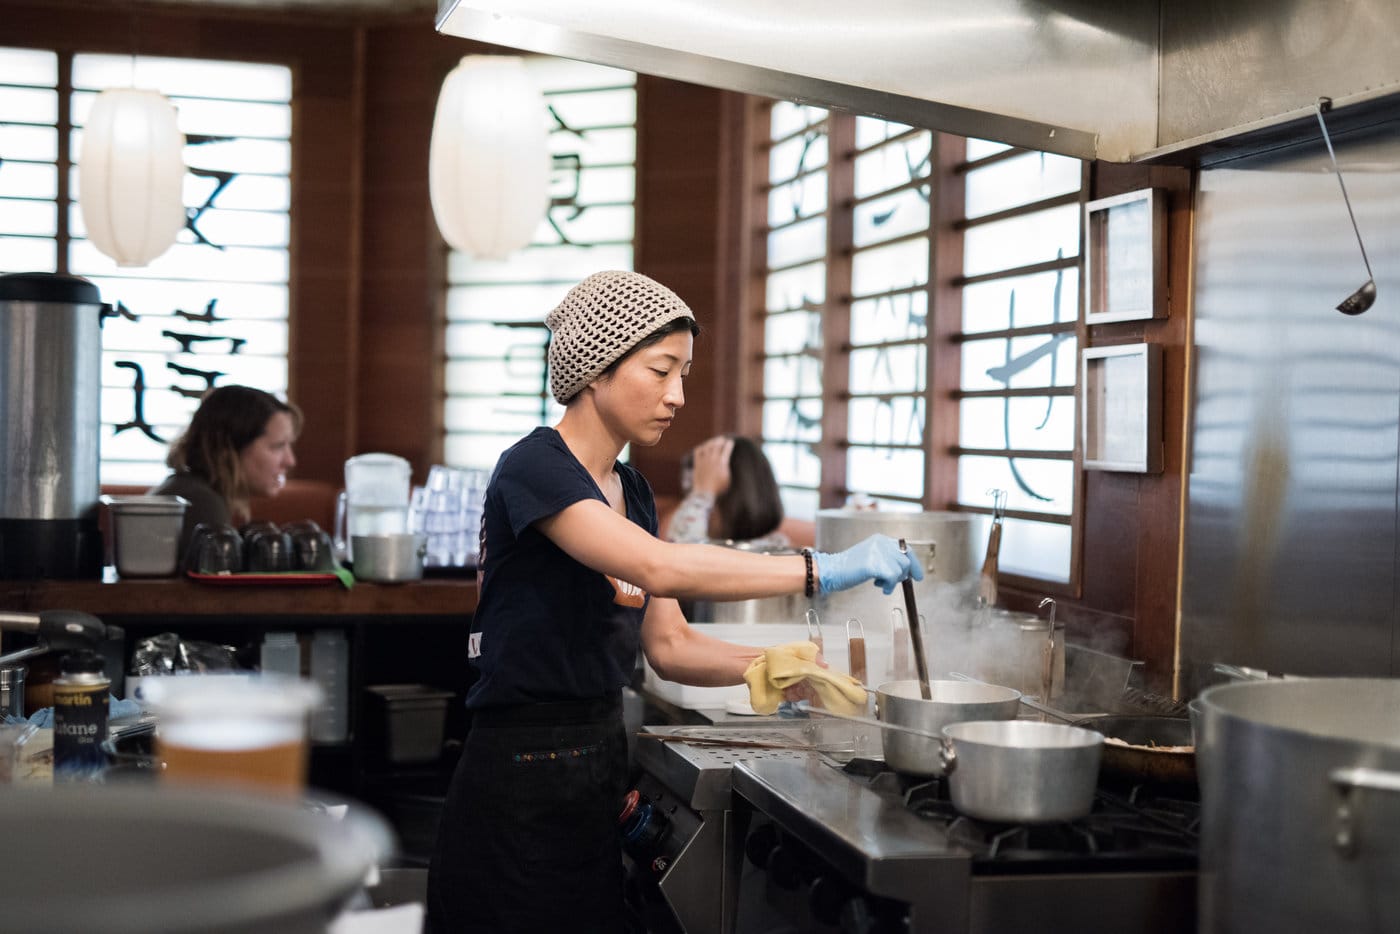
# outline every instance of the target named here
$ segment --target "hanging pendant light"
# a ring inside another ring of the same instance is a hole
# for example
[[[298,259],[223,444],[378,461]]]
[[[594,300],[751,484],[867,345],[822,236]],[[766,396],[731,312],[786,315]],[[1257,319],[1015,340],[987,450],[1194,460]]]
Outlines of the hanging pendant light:
[[[151,89],[115,88],[99,92],[84,127],[79,162],[79,205],[89,241],[123,267],[144,266],[160,256],[173,244],[186,219],[183,196],[185,138],[179,130],[176,109],[165,96]]]
[[[429,193],[437,224],[447,242],[455,248],[480,258],[499,259],[528,244],[549,206],[549,177],[551,165],[547,136],[544,98],[531,82],[522,58],[511,56],[479,55],[464,57],[445,80],[438,99],[430,144]]]

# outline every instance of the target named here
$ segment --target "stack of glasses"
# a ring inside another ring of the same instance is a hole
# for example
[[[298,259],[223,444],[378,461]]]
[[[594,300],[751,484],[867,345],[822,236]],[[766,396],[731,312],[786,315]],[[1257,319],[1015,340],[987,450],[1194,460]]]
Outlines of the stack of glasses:
[[[434,465],[430,470],[427,486],[413,488],[411,513],[414,531],[424,533],[427,538],[427,550],[424,560],[425,567],[465,567],[476,565],[480,522],[489,472],[485,470]]]

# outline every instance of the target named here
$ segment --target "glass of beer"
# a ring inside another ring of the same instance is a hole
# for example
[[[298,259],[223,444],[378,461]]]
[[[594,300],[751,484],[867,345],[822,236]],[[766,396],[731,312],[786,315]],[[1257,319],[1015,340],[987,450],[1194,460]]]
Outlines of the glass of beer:
[[[163,762],[162,781],[185,785],[214,785],[294,797],[304,792],[307,763],[307,724],[309,713],[321,700],[321,690],[313,682],[285,676],[229,674],[207,674],[144,679],[141,694],[156,716],[156,754]]]

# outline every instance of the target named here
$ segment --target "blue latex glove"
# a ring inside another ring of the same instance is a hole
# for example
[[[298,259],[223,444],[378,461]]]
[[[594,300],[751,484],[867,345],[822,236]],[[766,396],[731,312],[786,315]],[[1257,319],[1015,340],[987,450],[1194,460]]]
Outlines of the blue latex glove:
[[[870,579],[888,595],[905,579],[920,581],[925,577],[922,566],[911,553],[901,553],[897,540],[885,535],[875,534],[846,550],[832,554],[817,552],[814,556],[818,570],[820,593],[825,594],[847,589]]]

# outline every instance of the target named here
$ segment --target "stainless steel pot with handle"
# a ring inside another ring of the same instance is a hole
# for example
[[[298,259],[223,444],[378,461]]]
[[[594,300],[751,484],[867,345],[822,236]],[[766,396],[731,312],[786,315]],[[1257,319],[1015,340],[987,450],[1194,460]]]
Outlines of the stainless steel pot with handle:
[[[1285,930],[1292,932],[1400,931],[1400,762],[1400,679],[1325,678],[1237,682],[1211,687],[1200,696],[1196,758],[1202,798],[1200,929],[1208,934]]]
[[[922,731],[937,736],[947,725],[969,720],[1011,720],[1019,713],[1020,692],[1006,686],[951,680],[934,680],[929,683],[931,698],[922,699],[919,683],[913,679],[883,683],[877,690],[878,717],[883,722]],[[941,776],[945,772],[937,739],[892,731],[882,731],[882,744],[885,761],[890,768],[902,774],[919,777]]]
[[[970,817],[997,822],[1034,823],[1070,820],[1087,815],[1092,808],[1104,737],[1095,731],[1056,723],[1017,720],[1013,721],[977,721],[952,724],[941,730],[947,741],[942,756],[949,778],[949,791],[955,809]]]

